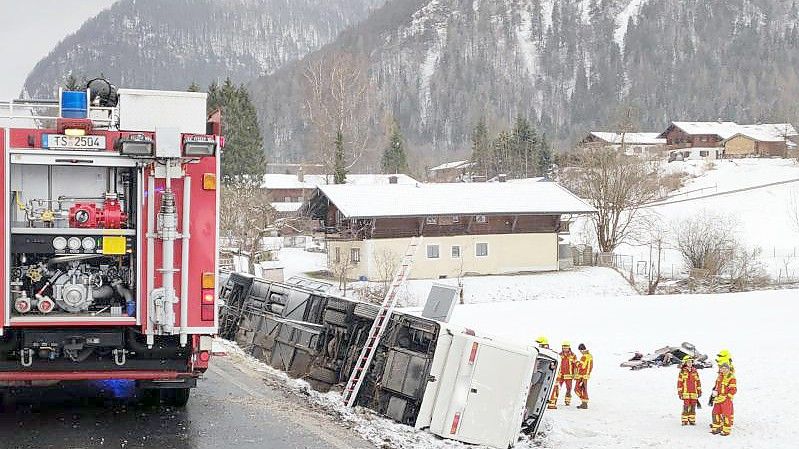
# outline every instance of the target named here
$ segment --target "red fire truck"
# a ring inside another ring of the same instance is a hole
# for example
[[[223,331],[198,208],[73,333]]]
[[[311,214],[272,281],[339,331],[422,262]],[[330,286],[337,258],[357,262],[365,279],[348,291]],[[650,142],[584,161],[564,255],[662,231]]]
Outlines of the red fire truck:
[[[102,78],[90,81],[85,91],[61,91],[57,100],[15,100],[0,104],[0,220],[2,227],[0,273],[0,388],[43,385],[66,381],[133,380],[144,395],[175,405],[185,405],[198,377],[208,368],[213,334],[217,333],[217,270],[219,146],[220,121],[206,119],[206,93],[118,89]]]

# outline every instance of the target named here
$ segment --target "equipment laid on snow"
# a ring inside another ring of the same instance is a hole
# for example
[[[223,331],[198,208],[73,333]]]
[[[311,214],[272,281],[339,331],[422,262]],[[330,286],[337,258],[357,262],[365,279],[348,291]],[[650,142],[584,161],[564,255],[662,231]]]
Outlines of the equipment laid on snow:
[[[189,390],[208,366],[212,337],[217,332],[216,249],[218,217],[219,125],[207,126],[205,93],[118,89],[104,79],[94,79],[84,91],[62,92],[56,100],[16,100],[0,103],[0,221],[5,232],[0,244],[4,257],[0,267],[0,387],[36,381],[51,382],[74,380],[133,379],[141,389],[162,389],[168,402],[185,405]]]
[[[695,345],[684,341],[681,346],[677,347],[673,346],[667,346],[657,350],[653,353],[645,355],[637,353],[628,361],[621,363],[620,367],[627,367],[636,370],[653,367],[664,366],[679,365],[686,355],[691,356],[694,360],[694,366],[698,369],[712,367],[712,363],[708,360],[708,356],[697,351]]]
[[[375,321],[381,314],[381,307],[290,284],[280,283],[233,273],[222,289],[221,336],[236,341],[242,349],[276,368],[305,379],[317,390],[326,391],[347,382],[362,356],[364,346],[373,341],[375,353],[362,376],[362,385],[354,403],[404,424],[427,430],[444,438],[505,449],[515,444],[521,431],[535,435],[550,396],[558,366],[558,355],[549,350],[511,344],[478,336],[474,332],[444,323],[396,311],[386,316],[383,337],[375,340],[370,339]]]

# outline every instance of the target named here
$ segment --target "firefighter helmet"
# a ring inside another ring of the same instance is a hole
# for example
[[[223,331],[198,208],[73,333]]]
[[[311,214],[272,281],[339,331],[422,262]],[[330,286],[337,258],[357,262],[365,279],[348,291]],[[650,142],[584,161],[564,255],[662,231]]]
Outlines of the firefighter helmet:
[[[539,336],[535,341],[540,345],[548,345],[548,341],[547,337],[543,336]]]
[[[570,345],[570,341],[563,341],[561,346],[565,348],[570,348],[571,344]]]

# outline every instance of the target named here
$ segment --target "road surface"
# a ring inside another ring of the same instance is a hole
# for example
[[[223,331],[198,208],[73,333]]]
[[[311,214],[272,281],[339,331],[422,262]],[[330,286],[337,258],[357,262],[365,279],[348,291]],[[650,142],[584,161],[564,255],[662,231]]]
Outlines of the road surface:
[[[212,367],[194,391],[187,407],[182,410],[164,406],[142,406],[135,401],[133,384],[125,382],[110,382],[24,390],[16,394],[0,415],[0,447],[10,449],[87,449],[91,448],[204,449],[221,448],[244,449],[286,449],[317,448],[321,449],[368,448],[374,447],[325,413],[315,410],[299,398],[283,390],[274,383],[270,386],[254,371],[235,366],[229,357],[217,357],[212,360]]]

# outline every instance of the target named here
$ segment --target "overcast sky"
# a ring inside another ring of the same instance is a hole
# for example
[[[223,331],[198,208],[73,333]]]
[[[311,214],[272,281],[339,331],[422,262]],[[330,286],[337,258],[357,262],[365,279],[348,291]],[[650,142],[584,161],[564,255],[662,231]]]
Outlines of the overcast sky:
[[[115,0],[0,0],[0,62],[0,100],[6,100],[17,97],[22,88],[25,78],[37,62],[48,54],[58,42],[68,35],[78,30],[87,19],[113,4]]]

